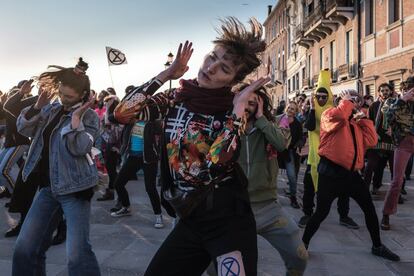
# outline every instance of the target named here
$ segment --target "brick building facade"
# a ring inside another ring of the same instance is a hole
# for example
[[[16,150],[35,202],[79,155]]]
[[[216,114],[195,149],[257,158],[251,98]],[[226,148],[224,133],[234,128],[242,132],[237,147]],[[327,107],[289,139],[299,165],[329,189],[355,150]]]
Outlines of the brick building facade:
[[[332,73],[332,88],[334,95],[342,90],[351,88],[357,90],[362,94],[376,95],[376,90],[380,83],[389,82],[393,84],[398,92],[400,82],[414,72],[414,0],[279,0],[274,8],[269,11],[268,16],[264,24],[268,47],[263,57],[264,68],[270,63],[272,77],[283,84],[271,89],[277,100],[294,98],[298,93],[310,94],[315,87],[319,71],[326,68],[330,69]],[[267,71],[262,68],[257,72],[257,76],[265,75]]]

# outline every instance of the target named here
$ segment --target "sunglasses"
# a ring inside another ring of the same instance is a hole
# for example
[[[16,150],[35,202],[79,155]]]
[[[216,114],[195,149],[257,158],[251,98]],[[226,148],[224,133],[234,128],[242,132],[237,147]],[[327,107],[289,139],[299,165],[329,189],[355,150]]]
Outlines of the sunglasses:
[[[316,95],[314,96],[318,99],[324,100],[328,98],[328,96],[326,95]]]

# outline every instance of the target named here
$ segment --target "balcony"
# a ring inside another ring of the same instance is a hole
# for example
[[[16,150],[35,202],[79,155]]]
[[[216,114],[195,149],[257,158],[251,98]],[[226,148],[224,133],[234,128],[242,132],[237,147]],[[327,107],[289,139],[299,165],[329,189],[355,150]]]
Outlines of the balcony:
[[[340,22],[341,24],[345,24],[347,20],[352,20],[354,13],[354,7],[353,0],[325,0],[326,2],[326,18],[331,20]]]
[[[338,79],[340,80],[349,79],[354,77],[358,74],[357,73],[358,68],[356,63],[351,63],[353,64],[343,64],[339,66],[338,71]]]
[[[311,86],[310,84],[311,87],[316,86],[317,86],[319,75],[317,74],[318,75],[314,75],[311,81]]]
[[[274,77],[273,82],[277,81],[281,83],[284,83],[286,76],[286,70],[282,70],[276,69],[274,72],[273,79]]]
[[[303,78],[302,81],[302,86],[303,88],[307,88],[311,86],[310,83],[310,79],[308,78]]]
[[[344,25],[347,21],[352,19],[354,15],[354,8],[352,4],[352,0],[325,0],[320,2],[311,13],[304,15],[303,24],[299,24],[296,28],[295,42],[300,45],[308,49],[312,46],[314,42],[319,42],[337,30],[340,25]]]
[[[331,70],[331,79],[333,83],[337,82],[338,80],[338,74],[339,76],[338,72],[338,69],[336,68],[332,69]]]

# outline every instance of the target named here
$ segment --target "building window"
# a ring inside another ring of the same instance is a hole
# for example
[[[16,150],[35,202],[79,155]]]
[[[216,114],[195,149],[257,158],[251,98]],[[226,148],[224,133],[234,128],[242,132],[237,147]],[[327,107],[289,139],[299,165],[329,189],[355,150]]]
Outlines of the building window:
[[[374,31],[374,15],[375,17],[374,10],[374,1],[376,0],[365,0],[365,35],[367,36],[373,33]]]
[[[285,55],[284,46],[282,48],[282,60],[281,69],[284,70],[285,59]]]
[[[299,71],[296,75],[296,90],[299,90]]]
[[[313,73],[312,70],[312,55],[309,55],[308,58],[308,67],[307,65],[308,71],[308,78],[311,79],[313,78],[312,73]]]
[[[291,82],[289,78],[288,83],[288,93],[292,92],[291,91]]]
[[[324,47],[321,47],[319,51],[319,67],[321,71],[324,67],[323,59],[324,57]]]
[[[399,20],[400,20],[400,4],[401,0],[388,0],[388,23],[391,24]]]
[[[353,33],[351,29],[350,31],[346,32],[346,46],[345,44],[346,52],[346,61],[345,59],[346,64],[351,65],[352,62],[353,64]]]
[[[308,16],[313,12],[314,8],[314,1],[308,2],[310,1],[306,1],[309,3],[307,3],[306,12],[306,16]]]
[[[365,85],[365,95],[370,95],[374,96],[375,92],[375,88],[374,84],[367,84],[369,85]]]
[[[389,83],[394,89],[395,92],[399,93],[401,92],[400,90],[401,80],[399,79],[393,79],[395,80],[390,80]]]
[[[329,67],[332,73],[335,68],[336,68],[336,44],[335,40],[334,40],[330,42],[330,67]]]
[[[280,69],[282,67],[281,65],[281,61],[280,57],[281,59],[280,49],[279,47],[278,54],[278,65],[277,69]]]

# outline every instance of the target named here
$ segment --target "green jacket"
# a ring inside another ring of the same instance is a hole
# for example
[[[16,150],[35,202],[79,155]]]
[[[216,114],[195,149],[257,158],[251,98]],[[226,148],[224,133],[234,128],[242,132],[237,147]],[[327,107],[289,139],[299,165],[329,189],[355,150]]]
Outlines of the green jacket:
[[[268,144],[272,145],[274,149],[280,152],[286,149],[288,143],[285,132],[274,123],[270,122],[263,116],[254,122],[254,126],[248,135],[241,135],[241,148],[238,162],[241,166],[249,181],[248,190],[251,202],[258,202],[265,201],[277,198],[277,183],[278,165],[276,157],[268,158],[268,151],[265,146]]]

